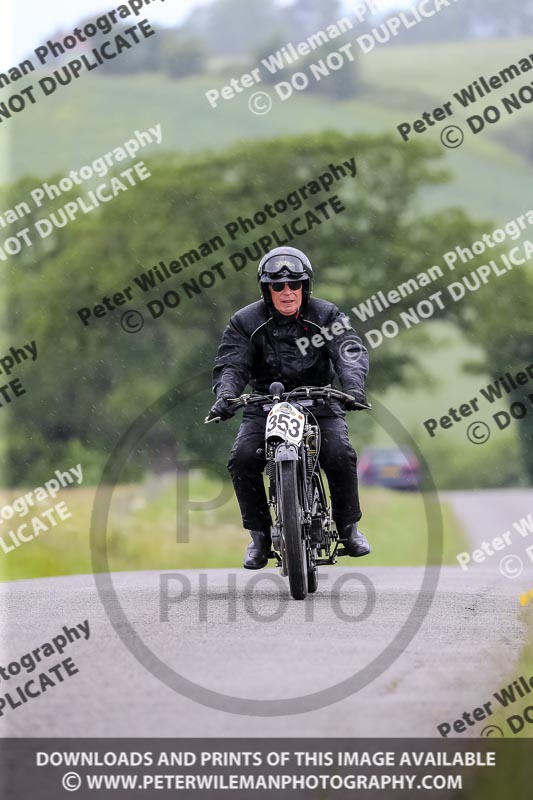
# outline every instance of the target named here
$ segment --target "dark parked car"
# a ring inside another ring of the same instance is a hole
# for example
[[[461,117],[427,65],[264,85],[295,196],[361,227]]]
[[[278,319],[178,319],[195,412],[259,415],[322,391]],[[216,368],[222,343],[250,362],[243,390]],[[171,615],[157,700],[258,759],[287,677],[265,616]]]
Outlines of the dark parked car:
[[[416,490],[420,488],[420,466],[418,460],[413,452],[407,448],[402,449],[396,448],[367,448],[360,455],[358,465],[358,472],[361,483],[367,485],[375,485],[393,489]]]

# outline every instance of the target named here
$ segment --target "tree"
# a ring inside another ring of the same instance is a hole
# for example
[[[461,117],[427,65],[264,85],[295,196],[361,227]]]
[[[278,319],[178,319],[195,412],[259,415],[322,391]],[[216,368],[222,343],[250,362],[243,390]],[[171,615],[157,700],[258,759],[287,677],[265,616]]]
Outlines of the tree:
[[[272,73],[263,66],[262,73],[264,83],[275,84],[282,81],[290,81],[293,75],[298,72],[303,72],[309,79],[309,85],[304,91],[311,94],[315,93],[336,100],[346,100],[354,98],[357,94],[359,89],[358,76],[358,65],[355,60],[355,47],[349,50],[350,56],[346,53],[338,53],[335,60],[329,66],[327,59],[330,54],[338,51],[340,47],[349,43],[349,37],[345,35],[337,38],[311,52],[308,56],[299,60],[292,65],[285,65],[282,70]],[[278,38],[274,38],[257,50],[254,63],[260,64],[272,54],[276,53],[285,43]]]
[[[337,0],[295,0],[297,1],[283,10],[291,28],[290,35],[301,39],[321,29],[326,28],[340,18],[342,15],[340,4]]]
[[[143,40],[141,44],[132,47],[116,58],[106,60],[99,68],[101,74],[116,75],[125,75],[146,72],[156,72],[159,67],[159,54],[163,33],[162,29],[157,29],[156,35]],[[111,34],[105,34],[100,31],[90,40],[90,47],[100,47],[109,39]],[[125,24],[118,24],[113,29],[113,36],[122,35],[126,40],[125,32],[129,26]],[[90,17],[86,22],[94,20]]]
[[[36,339],[40,357],[19,372],[28,394],[4,410],[9,416],[8,466],[12,484],[42,479],[70,454],[84,448],[88,460],[106,457],[145,407],[174,387],[179,387],[201,372],[201,388],[149,432],[145,451],[158,452],[163,460],[171,457],[176,440],[180,455],[224,460],[236,425],[204,427],[203,418],[212,401],[209,374],[222,331],[233,311],[259,298],[256,276],[257,255],[276,243],[260,237],[283,235],[283,226],[336,193],[345,210],[290,242],[308,251],[316,268],[316,294],[337,303],[354,320],[351,308],[381,289],[416,275],[459,241],[475,240],[479,230],[464,213],[452,210],[425,216],[411,213],[419,192],[446,179],[434,164],[441,152],[419,143],[406,147],[394,137],[346,136],[329,132],[317,136],[265,141],[189,158],[169,155],[147,162],[153,177],[98,209],[55,232],[26,251],[9,274],[6,327],[13,342]],[[419,354],[398,348],[372,353],[372,392],[407,381]],[[180,271],[144,294],[133,279],[162,261],[167,264],[219,235],[224,243],[199,263],[183,263]],[[308,194],[304,201],[297,190],[352,156],[357,160],[358,176],[337,182],[329,193]],[[132,302],[83,325],[76,311],[93,307],[127,287],[133,287]],[[262,224],[251,222],[249,233],[228,226],[290,196],[293,202],[286,211]],[[145,327],[133,335],[120,327],[124,308],[143,312]],[[30,178],[14,186],[11,207],[33,186]],[[239,269],[233,267],[229,256],[244,252],[249,247],[250,258]],[[220,261],[224,275],[209,286],[208,275]],[[178,292],[179,304],[164,306],[163,299],[168,291]],[[41,219],[59,207],[57,199],[38,210]],[[165,312],[153,317],[147,304],[157,300]],[[142,453],[132,458],[132,468],[141,469]],[[62,196],[61,204],[73,199],[79,192]],[[395,310],[410,306],[408,297]],[[203,273],[207,289],[197,283]],[[373,319],[360,329],[376,326]]]
[[[280,34],[284,27],[283,16],[279,8],[270,0],[216,0],[209,9],[209,19],[206,32],[207,43],[211,52],[215,55],[236,57],[249,56],[262,42]]]
[[[179,79],[204,73],[206,68],[206,59],[207,55],[205,46],[200,39],[183,39],[175,34],[167,34],[160,49],[160,67],[169,77]]]
[[[533,334],[531,330],[531,309],[533,301],[533,277],[527,267],[517,267],[503,277],[505,289],[498,279],[494,279],[472,296],[467,307],[457,306],[454,319],[471,341],[481,346],[485,352],[485,362],[479,366],[491,376],[494,382],[507,372],[515,374],[533,363]],[[519,387],[508,395],[503,395],[505,409],[515,402],[522,402],[529,411],[521,420],[512,422],[518,433],[524,467],[529,480],[533,481],[533,386],[529,383]],[[495,250],[491,253],[491,258],[496,259],[501,251]],[[499,403],[494,410],[501,409]]]

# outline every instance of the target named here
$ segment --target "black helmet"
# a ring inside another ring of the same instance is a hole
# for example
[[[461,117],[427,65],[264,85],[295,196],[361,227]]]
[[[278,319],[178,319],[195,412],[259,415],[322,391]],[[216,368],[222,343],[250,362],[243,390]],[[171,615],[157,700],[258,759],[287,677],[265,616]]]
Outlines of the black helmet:
[[[271,297],[267,285],[285,280],[303,280],[302,307],[307,305],[312,290],[313,268],[307,256],[300,250],[290,247],[279,247],[270,251],[261,259],[258,269],[258,276],[264,301],[271,307]]]

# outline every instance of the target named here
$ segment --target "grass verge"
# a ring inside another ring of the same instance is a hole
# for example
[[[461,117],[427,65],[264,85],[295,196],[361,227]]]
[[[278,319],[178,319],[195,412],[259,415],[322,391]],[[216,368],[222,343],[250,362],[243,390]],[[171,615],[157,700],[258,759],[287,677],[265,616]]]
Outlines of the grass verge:
[[[237,503],[229,485],[224,485],[225,499],[216,508],[192,511],[177,524],[176,479],[170,476],[144,485],[119,485],[114,492],[108,523],[107,544],[110,571],[163,569],[240,568],[248,536],[240,525]],[[89,537],[91,513],[95,497],[95,487],[63,490],[54,502],[65,501],[72,517],[8,553],[1,553],[0,579],[11,580],[89,573],[93,572]],[[414,566],[424,564],[427,556],[428,533],[423,495],[416,493],[403,493],[363,487],[364,523],[360,526],[372,542],[373,552],[364,562],[369,566]],[[463,534],[449,507],[442,506],[444,525],[444,563],[455,563],[454,555],[466,547]],[[189,495],[193,501],[206,503],[220,495],[220,484],[200,473],[191,473]],[[9,545],[9,531],[31,517],[2,523],[0,534]],[[13,491],[0,493],[0,503],[8,503],[22,492]],[[37,510],[39,514],[48,507],[44,502]],[[178,544],[177,536],[188,541]]]
[[[523,743],[505,741],[498,755],[495,769],[482,768],[472,773],[463,791],[457,796],[457,800],[498,800],[509,797],[524,800],[533,796],[533,761],[531,757],[530,744],[525,751]],[[527,706],[533,707],[533,694],[526,694],[524,698],[518,700],[506,709],[502,709],[497,713],[490,717],[490,723],[501,728],[507,739],[533,739],[533,725],[527,721],[520,732],[513,734],[505,721],[508,716],[522,716]],[[533,605],[523,608],[523,619],[527,627],[527,639],[517,666],[508,677],[508,683],[522,676],[527,680],[533,675]],[[494,689],[497,691],[508,684],[504,683]]]

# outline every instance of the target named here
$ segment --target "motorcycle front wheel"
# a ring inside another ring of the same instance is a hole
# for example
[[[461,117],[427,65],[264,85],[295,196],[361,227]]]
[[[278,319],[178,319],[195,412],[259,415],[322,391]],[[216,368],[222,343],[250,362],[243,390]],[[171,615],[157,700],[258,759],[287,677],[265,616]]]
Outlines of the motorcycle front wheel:
[[[300,523],[300,506],[298,490],[297,461],[280,461],[279,466],[278,495],[282,528],[282,533],[285,547],[286,569],[288,574],[290,591],[292,597],[297,600],[306,599],[308,588],[308,573],[306,548]]]

